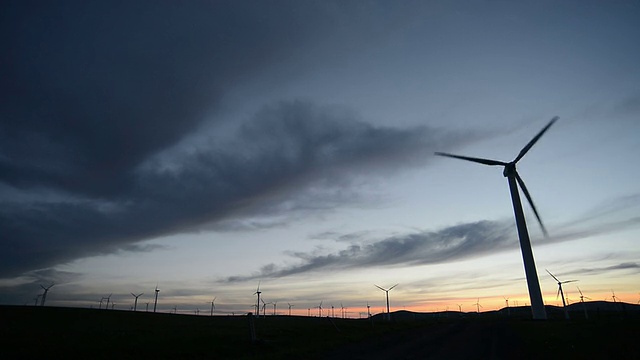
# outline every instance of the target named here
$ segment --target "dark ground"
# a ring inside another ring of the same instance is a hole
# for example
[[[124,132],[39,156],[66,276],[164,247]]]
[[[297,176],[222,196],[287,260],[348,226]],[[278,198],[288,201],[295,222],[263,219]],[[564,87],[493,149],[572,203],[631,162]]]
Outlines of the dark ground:
[[[502,312],[475,314],[450,313],[439,315],[402,312],[394,313],[394,321],[388,322],[379,317],[371,319],[335,319],[292,316],[270,316],[253,320],[258,341],[251,343],[249,333],[249,318],[245,316],[199,316],[107,310],[42,307],[0,306],[0,335],[3,359],[60,359],[64,358],[119,359],[147,358],[164,359],[327,359],[535,359],[640,359],[640,311],[619,311],[593,312],[588,321],[577,311],[569,322],[557,311],[549,311],[550,321],[528,321],[527,310],[519,314],[514,308],[509,318]]]

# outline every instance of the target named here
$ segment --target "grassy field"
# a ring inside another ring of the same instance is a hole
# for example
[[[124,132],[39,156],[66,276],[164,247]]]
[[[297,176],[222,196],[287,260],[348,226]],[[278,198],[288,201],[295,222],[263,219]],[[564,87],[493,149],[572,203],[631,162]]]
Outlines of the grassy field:
[[[337,319],[291,316],[270,316],[253,320],[258,341],[251,343],[248,316],[200,316],[108,310],[44,307],[0,306],[0,334],[4,342],[3,353],[21,354],[17,358],[32,358],[41,357],[49,359],[78,357],[95,359],[120,358],[255,359],[315,359],[330,358],[344,348],[353,351],[361,344],[364,348],[376,343],[391,347],[401,342],[418,341],[425,342],[425,338],[412,340],[411,334],[439,334],[440,340],[427,344],[430,348],[463,346],[465,339],[474,339],[474,331],[485,336],[495,328],[502,331],[495,336],[500,340],[504,334],[508,334],[510,343],[501,345],[513,347],[528,358],[605,359],[619,356],[623,358],[640,358],[640,318],[637,313],[607,313],[589,320],[576,318],[570,321],[555,319],[544,322],[537,322],[512,316],[508,318],[498,312],[478,316],[473,314],[462,317],[458,314],[431,316],[402,312],[397,314],[395,321],[386,322],[381,319]],[[362,358],[385,358],[381,352],[376,353]]]

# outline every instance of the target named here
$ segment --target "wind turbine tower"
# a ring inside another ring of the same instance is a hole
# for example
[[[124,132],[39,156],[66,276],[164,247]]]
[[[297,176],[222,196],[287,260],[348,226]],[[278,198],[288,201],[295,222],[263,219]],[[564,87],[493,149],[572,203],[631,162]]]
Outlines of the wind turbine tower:
[[[479,158],[455,155],[446,153],[436,152],[436,155],[460,159],[492,166],[504,166],[503,176],[507,177],[515,215],[515,219],[520,242],[530,299],[532,307],[532,311],[533,319],[545,320],[547,318],[534,259],[533,253],[518,189],[518,184],[528,201],[542,229],[544,236],[548,235],[536,208],[523,180],[516,171],[516,165],[540,138],[558,119],[558,117],[554,117],[520,152],[514,160],[508,163],[501,161]]]
[[[375,284],[373,285],[375,286],[386,293],[386,302],[387,316],[387,320],[390,321],[390,314],[389,295],[389,291],[390,291],[398,285],[398,284],[393,285],[391,288],[387,289],[385,289]]]
[[[40,286],[44,291],[41,297],[41,306],[44,306],[45,304],[46,299],[48,292],[54,285],[54,283],[53,283],[47,287],[45,287],[41,285]]]
[[[566,306],[565,298],[562,286],[562,284],[573,282],[576,282],[577,280],[560,281],[560,280],[547,270],[545,269],[553,279],[557,282],[558,286],[558,290],[557,294],[556,299],[560,296],[562,297],[563,307],[566,319],[569,319],[569,315]]]
[[[216,298],[215,296],[211,303],[211,309],[210,316],[213,316],[215,309],[215,302]]]
[[[158,294],[160,291],[156,285],[155,292],[154,308],[153,311],[155,314],[157,307]]]
[[[130,294],[135,297],[134,307],[133,310],[134,312],[137,311],[137,306],[138,298],[144,294],[145,293],[141,293],[138,295],[136,295],[132,293]]]

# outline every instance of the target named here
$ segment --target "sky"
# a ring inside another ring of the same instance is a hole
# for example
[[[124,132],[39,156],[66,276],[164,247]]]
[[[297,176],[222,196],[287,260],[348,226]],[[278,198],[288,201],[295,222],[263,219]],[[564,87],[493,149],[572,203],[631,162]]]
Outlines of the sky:
[[[265,302],[276,303],[276,312],[302,315],[345,308],[348,317],[384,311],[385,293],[374,286],[395,287],[389,294],[392,310],[433,311],[491,309],[530,303],[508,187],[502,169],[433,155],[438,151],[509,162],[556,115],[559,119],[517,165],[549,234],[545,238],[528,204],[524,206],[540,283],[546,305],[559,305],[556,283],[545,268],[562,280],[579,280],[564,287],[570,302],[580,301],[577,286],[589,299],[602,300],[640,301],[640,168],[637,157],[640,152],[640,4],[635,1],[561,1],[515,2],[497,1],[185,1],[3,1],[1,6],[0,129],[0,304],[34,305],[44,286],[53,284],[45,304],[52,306],[99,307],[100,300],[110,295],[116,309],[129,310],[140,292],[139,309],[152,301],[158,287],[158,311],[191,314],[209,311],[214,297],[217,315],[253,312],[258,284]]]

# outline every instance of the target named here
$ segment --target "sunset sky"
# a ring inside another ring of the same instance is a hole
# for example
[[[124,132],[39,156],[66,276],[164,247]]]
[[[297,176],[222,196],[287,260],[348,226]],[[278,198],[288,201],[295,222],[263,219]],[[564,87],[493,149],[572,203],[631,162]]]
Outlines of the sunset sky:
[[[524,205],[545,304],[558,306],[557,286],[545,268],[562,280],[580,280],[564,287],[570,301],[580,301],[576,284],[593,301],[616,298],[633,304],[640,300],[640,3],[636,1],[539,1],[529,3],[496,1],[5,1],[0,6],[2,45],[0,74],[0,304],[33,305],[42,285],[56,284],[47,295],[47,306],[96,307],[110,292],[118,310],[133,307],[133,293],[144,293],[137,305],[153,302],[154,287],[159,287],[158,311],[208,312],[214,296],[217,314],[252,312],[258,282],[265,302],[277,302],[277,312],[305,315],[322,301],[324,311],[345,306],[351,317],[359,317],[370,303],[373,314],[382,311],[386,295],[373,284],[386,288],[399,283],[390,293],[391,309],[474,311],[477,299],[486,311],[529,301],[507,181],[500,168],[434,156],[436,151],[509,161],[555,116],[559,119],[517,165],[550,235],[545,239],[528,203]]]

